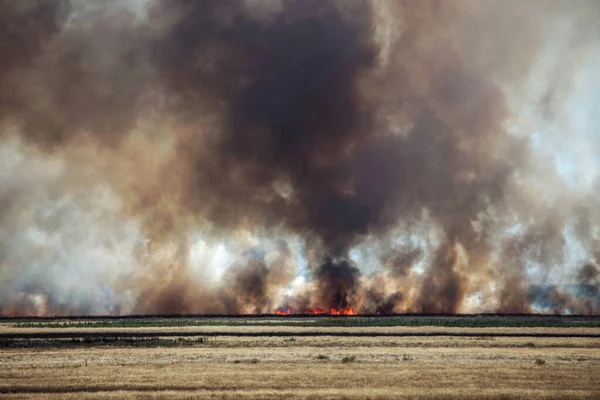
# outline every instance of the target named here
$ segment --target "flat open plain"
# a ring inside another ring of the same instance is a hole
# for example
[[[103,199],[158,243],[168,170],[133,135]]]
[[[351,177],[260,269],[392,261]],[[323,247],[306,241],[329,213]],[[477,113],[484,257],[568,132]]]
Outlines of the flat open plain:
[[[286,318],[260,318],[151,318],[137,319],[1,320],[0,328],[0,397],[14,399],[48,398],[53,399],[150,398],[291,399],[481,399],[600,399],[600,319],[479,317],[471,319],[424,317],[362,318],[358,317]]]

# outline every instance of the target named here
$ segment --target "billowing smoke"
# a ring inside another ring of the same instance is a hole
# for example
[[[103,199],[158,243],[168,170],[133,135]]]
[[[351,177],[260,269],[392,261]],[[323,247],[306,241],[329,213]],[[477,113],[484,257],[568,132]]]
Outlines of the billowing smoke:
[[[594,72],[600,65],[600,8],[596,1],[582,1],[574,8],[566,1],[489,1],[197,0],[25,1],[7,0],[0,9],[0,94],[0,314],[251,313],[293,312],[398,313],[518,312],[599,313],[600,235],[597,190],[600,186],[600,143],[592,131],[600,114],[596,97],[600,82]]]

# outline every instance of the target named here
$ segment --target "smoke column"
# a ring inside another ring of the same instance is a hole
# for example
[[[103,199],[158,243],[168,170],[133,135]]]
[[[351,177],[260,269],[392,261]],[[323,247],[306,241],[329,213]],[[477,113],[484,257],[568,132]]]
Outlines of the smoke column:
[[[460,313],[481,312],[589,314],[600,313],[600,140],[598,136],[600,79],[600,4],[596,1],[553,1],[249,0],[46,0],[5,0],[0,5],[0,315],[101,315],[177,313]]]

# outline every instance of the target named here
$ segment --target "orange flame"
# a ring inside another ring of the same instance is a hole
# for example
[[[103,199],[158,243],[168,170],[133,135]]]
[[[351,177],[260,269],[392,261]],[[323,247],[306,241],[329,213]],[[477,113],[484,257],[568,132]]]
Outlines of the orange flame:
[[[347,308],[338,309],[336,308],[332,308],[327,311],[320,309],[314,309],[310,308],[304,312],[299,312],[293,311],[289,309],[279,310],[275,311],[275,314],[282,316],[296,314],[321,315],[332,315],[336,316],[341,315],[359,315],[351,306]]]
[[[331,309],[329,314],[334,315],[357,315],[357,312],[351,307],[347,308],[339,309],[331,308]]]

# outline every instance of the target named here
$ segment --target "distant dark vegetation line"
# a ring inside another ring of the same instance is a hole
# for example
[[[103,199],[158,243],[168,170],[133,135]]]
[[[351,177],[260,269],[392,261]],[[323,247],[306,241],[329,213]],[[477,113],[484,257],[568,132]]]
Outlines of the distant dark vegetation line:
[[[424,317],[404,316],[402,317],[386,317],[374,318],[352,317],[332,317],[307,319],[303,318],[272,318],[262,322],[255,319],[227,318],[200,319],[190,318],[165,318],[161,317],[145,318],[112,319],[92,320],[75,320],[51,321],[13,320],[14,327],[23,328],[115,328],[138,327],[212,326],[284,326],[307,327],[388,327],[392,326],[405,327],[417,326],[462,327],[468,328],[487,327],[560,327],[564,328],[579,327],[586,327],[595,328],[600,327],[600,318],[524,317],[463,317],[459,318],[451,317]]]
[[[71,332],[16,333],[0,333],[0,340],[30,339],[75,339],[92,340],[96,338],[154,338],[177,337],[216,337],[220,336],[239,337],[315,337],[319,336],[338,337],[456,337],[520,337],[543,338],[600,338],[600,333],[525,333],[501,332],[485,333],[462,331],[464,332],[446,332],[442,331],[432,332],[354,332],[342,331],[334,332],[304,331],[286,332],[282,331],[266,332],[233,332],[229,331],[217,332],[195,332],[191,331],[179,332],[132,332],[128,331],[116,332],[88,332],[75,331]]]
[[[81,347],[102,346],[125,347],[177,347],[202,345],[208,342],[208,337],[180,338],[163,338],[141,337],[85,337],[81,338],[58,339],[54,338],[44,339],[17,339],[13,338],[7,339],[0,339],[0,348],[36,348],[59,347]]]

